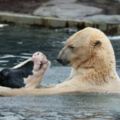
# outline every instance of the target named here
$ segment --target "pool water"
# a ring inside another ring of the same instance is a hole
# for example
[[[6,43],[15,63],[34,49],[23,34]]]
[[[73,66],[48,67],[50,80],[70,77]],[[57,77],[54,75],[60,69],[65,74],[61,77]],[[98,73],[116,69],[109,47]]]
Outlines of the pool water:
[[[5,27],[0,29],[0,63],[1,61],[0,67],[10,67],[24,60],[29,57],[36,51],[41,51],[48,56],[48,59],[52,60],[53,65],[56,64],[56,58],[59,51],[62,48],[63,44],[62,42],[66,40],[65,39],[70,35],[66,32],[66,33],[62,30],[53,30],[41,28],[37,28],[31,27],[32,28],[26,27],[22,28],[24,27],[11,26],[7,27],[7,26]]]
[[[62,95],[46,96],[29,96],[7,97],[0,97],[0,120],[37,120],[120,120],[120,95],[92,94],[83,94],[77,93],[75,94]],[[61,82],[69,75],[70,69],[69,67],[65,67],[60,65],[56,60],[57,55],[59,51],[63,46],[66,39],[72,34],[77,31],[73,29],[47,29],[35,27],[30,27],[14,26],[10,25],[12,26],[8,26],[0,28],[0,70],[7,67],[11,67],[28,58],[32,55],[33,52],[37,51],[41,51],[47,55],[49,60],[51,60],[52,64],[51,68],[48,70],[43,82],[43,84],[53,84]],[[117,70],[119,74],[120,72],[120,41],[119,36],[115,37],[110,37],[112,43],[115,51],[117,62]]]

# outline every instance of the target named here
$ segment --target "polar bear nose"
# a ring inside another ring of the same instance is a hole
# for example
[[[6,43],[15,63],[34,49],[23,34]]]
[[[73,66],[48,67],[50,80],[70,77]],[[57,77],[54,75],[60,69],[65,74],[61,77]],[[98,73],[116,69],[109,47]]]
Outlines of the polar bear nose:
[[[60,63],[62,63],[62,59],[58,58],[57,57],[57,61]]]
[[[69,63],[69,61],[63,59],[57,58],[57,61],[63,65],[68,65]]]

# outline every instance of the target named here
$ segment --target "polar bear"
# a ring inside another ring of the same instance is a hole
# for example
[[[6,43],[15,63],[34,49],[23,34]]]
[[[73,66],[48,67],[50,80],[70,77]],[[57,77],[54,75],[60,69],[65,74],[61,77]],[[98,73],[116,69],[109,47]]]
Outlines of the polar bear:
[[[67,40],[65,45],[60,52],[58,56],[58,61],[64,65],[69,65],[72,67],[72,71],[69,77],[63,82],[51,87],[44,88],[40,88],[30,89],[32,88],[13,89],[1,87],[0,90],[0,95],[8,96],[21,95],[49,95],[74,92],[88,92],[109,93],[120,93],[120,79],[116,71],[116,62],[114,53],[113,48],[108,38],[103,32],[98,29],[90,27],[87,27],[75,33]]]

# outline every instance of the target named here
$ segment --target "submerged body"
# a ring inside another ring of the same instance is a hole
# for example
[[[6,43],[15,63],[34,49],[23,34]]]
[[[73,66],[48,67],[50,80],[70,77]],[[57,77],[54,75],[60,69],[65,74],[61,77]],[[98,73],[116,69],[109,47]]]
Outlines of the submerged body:
[[[65,65],[69,64],[72,68],[72,71],[70,75],[67,79],[67,80],[54,86],[46,88],[30,88],[14,89],[14,90],[9,88],[3,87],[0,88],[0,95],[8,95],[12,96],[17,95],[47,95],[64,93],[73,92],[89,92],[110,93],[120,93],[120,80],[118,75],[116,71],[116,64],[115,57],[112,45],[111,45],[110,41],[105,34],[101,31],[95,28],[88,27],[72,35],[67,41],[64,47],[60,52],[58,56],[58,61],[63,64]]]

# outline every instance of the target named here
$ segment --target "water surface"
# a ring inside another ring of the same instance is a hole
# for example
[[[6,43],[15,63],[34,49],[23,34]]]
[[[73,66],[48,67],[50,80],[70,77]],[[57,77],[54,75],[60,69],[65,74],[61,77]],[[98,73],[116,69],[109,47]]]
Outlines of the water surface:
[[[93,94],[83,94],[77,93],[75,94],[62,95],[46,96],[42,96],[32,97],[28,96],[10,97],[0,97],[0,120],[56,120],[120,120],[120,95]],[[69,67],[64,67],[56,62],[56,58],[59,51],[63,46],[64,41],[72,34],[77,30],[59,29],[49,29],[30,27],[11,26],[7,26],[0,29],[0,68],[11,67],[24,60],[31,56],[33,52],[37,51],[41,51],[45,53],[52,62],[52,66],[47,73],[44,79],[43,84],[53,84],[61,82],[69,75],[70,69]],[[110,37],[111,41],[114,47],[117,61],[117,70],[120,74],[120,41],[119,36]]]

